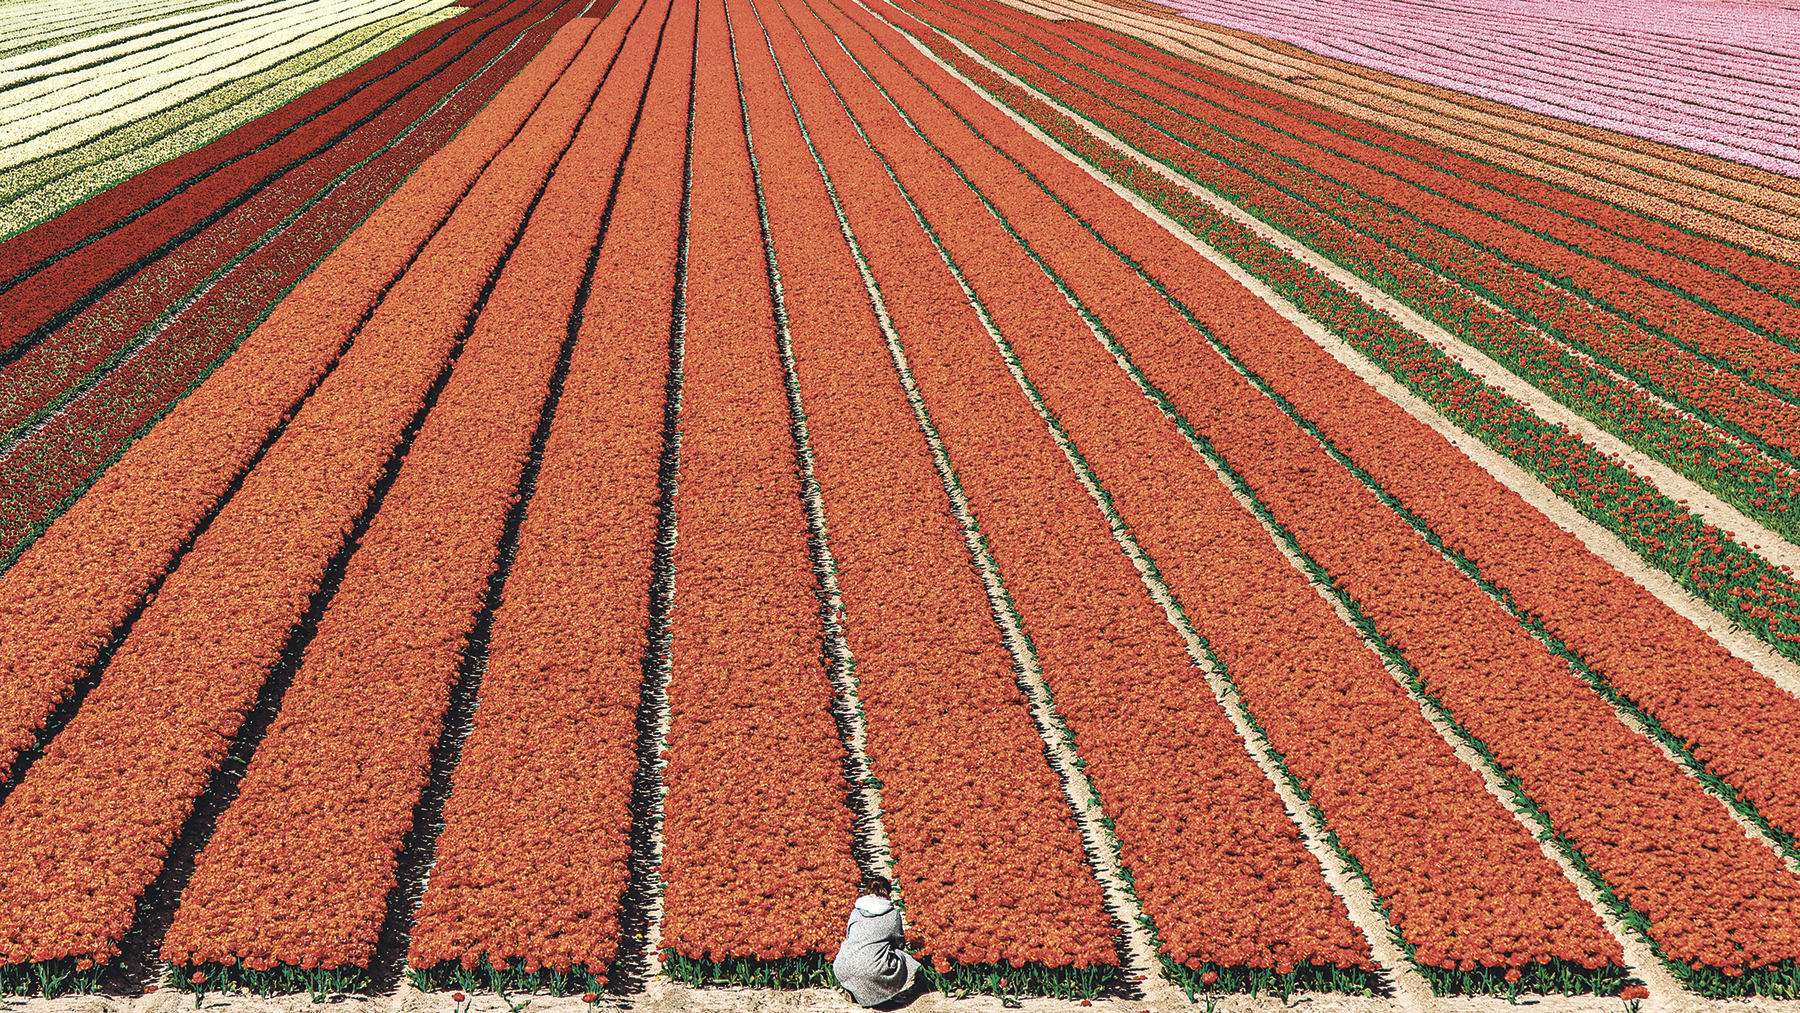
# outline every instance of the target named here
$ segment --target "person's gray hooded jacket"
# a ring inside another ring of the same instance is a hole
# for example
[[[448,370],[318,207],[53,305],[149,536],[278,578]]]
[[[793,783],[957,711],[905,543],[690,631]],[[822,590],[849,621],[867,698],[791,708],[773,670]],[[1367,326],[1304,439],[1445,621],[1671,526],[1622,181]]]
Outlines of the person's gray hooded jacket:
[[[905,951],[903,915],[889,900],[878,896],[864,895],[857,900],[849,919],[846,936],[833,962],[833,969],[839,981],[860,1005],[867,1007],[887,1001],[907,989],[920,967],[919,962]]]

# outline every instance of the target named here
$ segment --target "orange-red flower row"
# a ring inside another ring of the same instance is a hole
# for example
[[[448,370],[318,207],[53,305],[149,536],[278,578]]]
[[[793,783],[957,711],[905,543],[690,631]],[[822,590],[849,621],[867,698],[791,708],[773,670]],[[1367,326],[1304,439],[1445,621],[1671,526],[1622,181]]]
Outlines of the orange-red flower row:
[[[616,170],[626,131],[597,125],[569,145],[484,306],[448,380],[357,549],[234,800],[200,856],[162,950],[171,964],[368,968],[373,959],[399,860],[489,584],[507,521],[546,401],[603,208],[591,200],[592,181]],[[519,141],[553,158],[591,103],[635,101],[637,89],[627,73],[613,76],[614,87],[595,98],[605,68],[620,47],[617,32],[594,32],[595,21],[582,21],[565,29],[552,60],[571,47],[581,50],[537,113],[549,130],[529,126]],[[463,230],[509,177],[497,173],[462,204],[445,228]]]
[[[18,438],[0,475],[0,560],[5,560],[68,505],[68,501],[226,356],[274,303],[391,195],[419,165],[453,138],[583,5],[572,0],[504,0],[412,36],[391,51],[197,151],[145,171],[119,187],[0,245],[0,262],[21,276],[0,279],[0,289],[33,285],[24,274],[42,274],[49,284],[33,291],[31,312],[10,317],[0,329],[0,345],[27,336],[0,371],[0,432]]]
[[[842,744],[832,712],[833,688],[824,667],[823,634],[773,300],[726,14],[722,0],[700,3],[687,280],[674,597],[670,625],[669,730],[663,829],[664,947],[689,960],[829,958],[835,955],[858,886]],[[773,155],[759,136],[759,156]]]
[[[1473,727],[1517,774],[1533,768],[1543,780],[1526,780],[1557,825],[1582,845],[1578,827],[1592,820],[1592,812],[1558,818],[1556,809],[1583,791],[1599,791],[1607,801],[1589,806],[1603,822],[1613,813],[1631,813],[1627,823],[1654,825],[1658,832],[1643,835],[1622,824],[1591,835],[1586,855],[1627,900],[1653,916],[1653,938],[1664,941],[1671,955],[1725,969],[1764,966],[1786,959],[1792,917],[1779,911],[1766,917],[1726,899],[1750,881],[1776,898],[1789,898],[1794,884],[1766,847],[1753,841],[1731,846],[1729,859],[1709,852],[1719,839],[1744,841],[1721,809],[1642,740],[1626,731],[1560,661],[1528,639],[1485,595],[1430,554],[1421,539],[1383,509],[1371,507],[1367,523],[1402,526],[1381,542],[1360,522],[1351,525],[1342,514],[1341,504],[1369,498],[1349,477],[1312,450],[1313,464],[1298,465],[1268,449],[1283,423],[1271,404],[1257,418],[1217,419],[1221,409],[1202,400],[1212,388],[1199,378],[1205,357],[1155,341],[1125,343],[1140,365],[1166,372],[1163,385],[1190,413],[1190,420],[1234,448],[1228,456],[1254,481],[1271,490],[1269,504],[1341,579],[1392,563],[1368,548],[1386,543],[1439,576],[1424,585],[1430,596],[1451,595],[1450,617],[1476,625],[1454,629],[1451,622],[1418,614],[1419,571],[1397,570],[1384,591],[1373,584],[1358,585],[1375,620],[1394,633],[1396,645],[1408,651],[1433,691],[1443,691],[1457,716]],[[1372,401],[1365,388],[1299,336],[1271,325],[1267,311],[1246,293],[1236,293],[1237,305],[1207,321],[1229,347],[1259,350],[1255,364],[1281,376],[1278,388],[1328,416],[1324,405]],[[1436,643],[1450,665],[1468,662],[1472,673],[1492,671],[1496,637],[1513,645],[1499,652],[1507,664],[1555,682],[1540,683],[1528,708],[1521,700],[1510,721],[1486,722],[1485,715],[1506,709],[1491,698],[1501,689],[1488,678],[1450,677],[1423,645]],[[1554,727],[1588,727],[1627,762],[1582,760],[1577,765],[1589,774],[1604,772],[1596,784],[1579,777],[1561,780],[1568,751],[1586,748],[1553,731]],[[1443,484],[1419,462],[1455,454],[1439,442],[1432,458],[1412,453],[1386,459],[1385,474],[1412,469],[1411,492],[1430,482],[1458,503],[1439,502],[1440,516],[1461,507],[1461,484]],[[1575,625],[1570,614],[1580,610],[1578,585],[1565,580],[1532,593],[1539,609],[1552,593],[1569,601],[1547,613],[1571,617],[1558,621],[1588,637],[1586,649],[1602,660],[1597,625]],[[1152,274],[1192,307],[1215,295],[1173,266]],[[1687,728],[1698,729],[1703,712],[1714,726],[1753,727],[1758,719],[1735,707],[1725,713],[1697,707],[1686,714]],[[1669,848],[1673,839],[1706,874],[1697,876],[1658,866],[1656,856]],[[1737,666],[1721,666],[1719,650],[1699,643],[1694,630],[1690,646],[1750,690],[1764,682]],[[1380,441],[1393,420],[1358,419],[1359,449]],[[1529,556],[1504,569],[1521,595],[1538,555],[1528,548]],[[1315,490],[1340,476],[1347,482],[1334,496],[1321,498]],[[1526,709],[1546,720],[1523,731],[1514,726]],[[1483,648],[1478,656],[1451,647],[1465,644],[1476,634]],[[1500,545],[1489,536],[1485,555],[1501,559]],[[1643,795],[1623,787],[1634,780],[1650,784]],[[1758,750],[1730,762],[1747,766]],[[1673,811],[1683,812],[1681,830],[1671,822]],[[1692,921],[1672,916],[1677,909],[1690,913]],[[1640,684],[1653,689],[1656,683],[1646,676]],[[1714,730],[1722,745],[1733,740]],[[1683,654],[1687,648],[1653,648]],[[1434,624],[1444,633],[1424,634]],[[1764,779],[1780,775],[1770,766]],[[1599,570],[1585,574],[1597,582]]]
[[[1002,304],[993,311],[1025,371],[1152,556],[1195,627],[1207,640],[1246,703],[1350,854],[1358,860],[1421,963],[1509,966],[1556,958],[1592,969],[1620,962],[1620,952],[1574,890],[1422,717],[1373,656],[1278,552],[1254,517],[1242,509],[1071,310],[1050,311],[1062,298],[1047,280],[1035,283],[1046,309]],[[1201,336],[1146,283],[988,145],[943,114],[919,118],[930,135],[1099,323],[1131,348],[1140,344],[1191,357],[1206,350]],[[987,138],[1024,163],[1110,241],[1138,256],[1172,254],[1167,235],[998,115],[971,110]],[[1009,251],[964,259],[965,276],[979,292],[1030,291],[1031,260]],[[1242,290],[1190,251],[1180,250],[1169,264],[1203,290]],[[1490,924],[1477,911],[1492,904],[1518,911],[1518,917]],[[1087,720],[1104,729],[1106,701],[1120,690],[1097,695]],[[1137,877],[1161,886],[1168,874],[1152,862]],[[1219,393],[1234,400],[1261,395],[1242,387]],[[1445,822],[1457,826],[1446,849]]]
[[[1179,639],[1014,379],[977,315],[956,300],[960,290],[924,235],[910,231],[904,257],[871,236],[865,247],[919,388],[1050,686],[1115,826],[1142,900],[1159,930],[1163,953],[1175,961],[1270,968],[1320,962],[1364,970],[1372,968],[1367,949],[1228,719],[1202,687]],[[952,253],[997,323],[1008,332],[1028,315],[1037,327],[1082,327],[1062,299],[1004,234],[944,164],[894,113],[863,72],[828,46],[815,45],[852,109]],[[934,138],[955,131],[955,121],[875,44],[878,37],[890,53],[906,53],[892,33],[856,10],[821,4],[813,8],[890,94]],[[853,225],[907,211],[889,185],[836,180]],[[965,172],[992,172],[974,148],[959,148],[954,156]],[[934,73],[939,94],[961,94],[975,116],[981,103],[958,84]],[[847,146],[833,145],[833,152],[854,172]]]
[[[855,106],[866,102],[867,84],[804,5],[762,6],[760,25],[746,4],[732,4],[734,22],[789,320],[796,368],[843,606],[842,622],[867,726],[867,745],[910,932],[918,953],[941,973],[977,964],[1031,965],[1099,978],[1118,961],[1115,932],[1056,774],[1052,771],[929,444],[917,421],[798,120],[816,147],[903,342],[944,329],[980,335],[979,322],[830,89],[835,84]],[[771,45],[796,103],[791,106],[770,57]],[[918,355],[940,357],[943,347],[927,344]]]
[[[21,745],[106,641],[107,636],[245,467],[258,463],[166,579],[78,712],[0,807],[1,962],[112,958],[134,917],[136,900],[161,871],[165,856],[236,735],[403,436],[457,343],[464,321],[534,193],[528,159],[513,180],[532,188],[496,187],[464,215],[455,248],[436,243],[384,302],[387,287],[549,86],[543,75],[529,74],[488,110],[284,304],[233,359],[142,442],[5,577],[6,596],[24,607],[7,613],[6,730]],[[257,447],[316,383],[315,392],[265,453]],[[357,340],[332,370],[334,358],[353,332]],[[375,316],[356,334],[357,324],[378,300]],[[550,164],[539,155],[538,180]]]
[[[620,910],[629,886],[638,721],[650,623],[669,342],[678,257],[692,5],[623,4],[595,32],[620,52],[584,130],[605,138],[612,162],[571,172],[566,225],[553,216],[551,230],[587,221],[604,204],[623,135],[646,89],[659,100],[647,104],[617,186],[618,197],[594,264],[591,287],[494,627],[474,721],[455,772],[433,867],[411,937],[407,962],[416,971],[552,972],[607,981],[621,946]]]
[[[1777,333],[1790,343],[1800,334],[1800,310],[1731,276],[1629,242],[1559,213],[1429,166],[1412,158],[1430,146],[1187,63],[1181,74],[1140,55],[1148,48],[1134,40],[1111,45],[1117,34],[1092,28],[1033,33],[1027,20],[974,5],[962,21],[971,44],[1036,85],[1064,98],[1139,148],[1200,179],[1279,213],[1283,226],[1313,232],[1321,213],[1368,239],[1358,248],[1392,278],[1410,277],[1414,262],[1462,283],[1462,299],[1492,298],[1562,334],[1678,400],[1686,400],[1791,452],[1800,446],[1800,417],[1780,393],[1800,391],[1800,353],[1767,335]],[[1746,312],[1762,322],[1758,334],[1743,327]],[[1706,308],[1719,301],[1734,307],[1723,316]],[[1545,284],[1544,277],[1568,284],[1568,290]],[[1693,303],[1676,293],[1704,293]]]

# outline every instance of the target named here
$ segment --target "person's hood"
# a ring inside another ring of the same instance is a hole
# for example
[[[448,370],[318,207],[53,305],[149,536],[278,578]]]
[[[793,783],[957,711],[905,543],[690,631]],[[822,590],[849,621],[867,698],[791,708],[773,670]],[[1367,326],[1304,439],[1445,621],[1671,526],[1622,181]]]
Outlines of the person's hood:
[[[895,909],[893,903],[888,899],[873,895],[865,895],[858,898],[855,904],[856,910],[866,916],[871,917],[883,915]]]

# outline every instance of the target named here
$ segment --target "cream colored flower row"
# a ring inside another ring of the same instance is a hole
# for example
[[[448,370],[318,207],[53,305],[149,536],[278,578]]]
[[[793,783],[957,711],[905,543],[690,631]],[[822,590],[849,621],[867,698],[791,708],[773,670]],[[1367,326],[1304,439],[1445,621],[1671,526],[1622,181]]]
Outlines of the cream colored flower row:
[[[210,11],[202,16],[175,19],[174,23],[152,22],[122,32],[93,37],[9,60],[0,66],[0,93],[6,100],[0,111],[1,124],[91,97],[100,91],[142,77],[170,71],[217,54],[230,47],[243,45],[263,32],[336,15],[336,0],[323,4],[308,0],[246,0],[227,9]]]
[[[112,4],[86,3],[73,5],[55,0],[27,0],[0,7],[0,60],[97,35],[112,33],[128,38],[126,29],[147,23],[205,16],[198,12],[220,6],[223,0],[143,0]]]
[[[76,148],[0,171],[0,241],[29,228],[138,173],[201,146],[381,54],[422,29],[460,13],[463,8],[450,6],[435,11],[406,14],[380,21],[262,71],[220,87],[193,101],[179,104]]]
[[[13,70],[0,69],[0,126],[36,119],[73,117],[90,110],[90,100],[148,82],[167,85],[192,75],[197,68],[218,67],[221,59],[248,57],[298,39],[311,32],[343,24],[349,18],[365,15],[381,4],[402,4],[405,0],[277,0],[252,9],[225,12],[203,22],[178,26],[120,43],[105,45]],[[402,13],[392,9],[381,16]]]
[[[449,0],[338,0],[334,3],[310,5],[309,16],[276,26],[262,25],[244,31],[236,44],[160,74],[135,78],[82,101],[18,119],[0,126],[0,170],[71,149],[178,104],[199,99],[215,89],[274,66],[365,27],[396,16],[428,14],[448,6]]]

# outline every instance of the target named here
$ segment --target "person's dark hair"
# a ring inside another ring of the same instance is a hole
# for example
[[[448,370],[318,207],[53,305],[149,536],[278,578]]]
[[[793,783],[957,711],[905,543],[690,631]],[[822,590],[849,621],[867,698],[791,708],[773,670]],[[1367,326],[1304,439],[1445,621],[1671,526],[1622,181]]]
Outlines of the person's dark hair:
[[[887,878],[873,875],[864,875],[861,880],[859,888],[862,894],[878,896],[884,898],[889,898],[891,894],[891,883]]]

